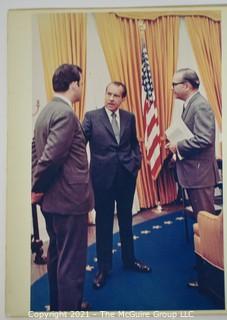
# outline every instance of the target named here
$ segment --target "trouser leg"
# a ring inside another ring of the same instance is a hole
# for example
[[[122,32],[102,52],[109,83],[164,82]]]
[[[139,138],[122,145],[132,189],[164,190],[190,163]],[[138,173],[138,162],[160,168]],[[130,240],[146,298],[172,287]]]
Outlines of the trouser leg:
[[[214,187],[206,187],[208,188],[194,189],[187,189],[187,191],[192,208],[195,215],[197,217],[198,212],[202,210],[205,210],[209,212],[214,214],[215,213],[214,204]]]
[[[126,171],[122,169],[119,173],[116,185],[117,212],[119,226],[119,230],[121,242],[121,247],[122,261],[125,266],[130,265],[134,262],[135,258],[134,249],[134,244],[132,228],[132,209],[135,189],[136,179]]]
[[[44,212],[44,216],[46,223],[46,229],[49,236],[49,245],[47,253],[47,269],[48,273],[49,293],[49,297],[50,311],[58,311],[58,295],[57,276],[57,272],[58,254],[56,242],[56,236],[53,227],[53,215],[51,214],[45,214]]]
[[[112,192],[104,190],[100,191],[95,191],[95,199],[96,221],[96,248],[98,263],[99,270],[106,272],[110,271],[112,267],[112,253],[113,231],[114,209],[115,203]]]
[[[85,273],[86,261],[87,235],[87,215],[65,215],[53,214],[52,220],[52,224],[55,236],[55,255],[57,249],[57,262],[55,257],[53,260],[50,256],[50,261],[55,261],[50,266],[47,273],[50,273],[50,290],[55,289],[55,286],[53,282],[56,278],[57,294],[54,292],[50,293],[50,298],[52,294],[56,298],[56,294],[58,306],[57,311],[61,311],[80,310],[83,294],[83,289]]]

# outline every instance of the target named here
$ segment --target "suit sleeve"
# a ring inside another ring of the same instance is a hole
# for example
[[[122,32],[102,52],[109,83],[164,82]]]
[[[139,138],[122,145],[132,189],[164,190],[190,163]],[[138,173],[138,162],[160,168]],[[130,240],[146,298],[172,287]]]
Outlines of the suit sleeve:
[[[33,173],[37,164],[38,160],[36,152],[35,141],[35,137],[33,137],[32,142],[32,171]]]
[[[186,157],[191,155],[194,153],[206,148],[210,146],[214,143],[215,131],[215,121],[214,116],[212,110],[208,108],[206,104],[202,104],[197,107],[197,110],[194,115],[193,137],[189,139],[181,140],[183,141],[178,142],[177,147],[179,152],[181,156]]]
[[[92,125],[90,117],[90,113],[88,111],[85,115],[84,119],[82,123],[82,126],[86,141],[86,143],[90,140],[92,132]]]
[[[35,152],[34,155],[34,166],[36,161],[37,162],[33,172],[33,183],[32,192],[45,192],[59,175],[62,166],[66,160],[72,143],[73,137],[75,130],[75,120],[73,112],[70,109],[68,112],[64,112],[56,114],[51,118],[50,128],[45,147],[41,156],[38,162],[35,158]]]
[[[134,113],[132,116],[132,135],[131,139],[132,147],[135,157],[137,164],[139,170],[141,166],[141,157],[142,159],[139,143],[137,137],[136,127],[136,123]]]

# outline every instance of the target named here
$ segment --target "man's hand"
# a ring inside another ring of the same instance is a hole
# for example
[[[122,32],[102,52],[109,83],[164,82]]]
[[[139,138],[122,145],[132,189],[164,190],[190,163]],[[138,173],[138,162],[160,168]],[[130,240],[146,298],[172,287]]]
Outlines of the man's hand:
[[[41,201],[44,195],[44,193],[36,193],[32,192],[31,195],[31,203],[34,204],[39,204]]]
[[[176,144],[171,143],[167,143],[165,146],[165,149],[169,149],[173,154],[175,154],[177,150],[177,148]]]

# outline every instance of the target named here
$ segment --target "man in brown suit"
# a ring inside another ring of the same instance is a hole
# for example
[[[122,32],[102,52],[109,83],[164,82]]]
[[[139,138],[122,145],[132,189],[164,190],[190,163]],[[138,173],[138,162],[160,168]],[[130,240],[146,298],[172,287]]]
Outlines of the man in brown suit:
[[[72,108],[72,103],[80,100],[81,94],[80,80],[81,76],[81,70],[79,66],[68,64],[62,64],[54,73],[52,80],[53,89],[55,93],[53,100],[43,109],[36,121],[32,146],[32,203],[39,203],[46,222],[46,228],[50,239],[48,251],[48,274],[51,311],[60,311],[81,310],[86,261],[87,237],[87,214],[93,207],[93,194],[90,181],[84,135],[79,121]]]

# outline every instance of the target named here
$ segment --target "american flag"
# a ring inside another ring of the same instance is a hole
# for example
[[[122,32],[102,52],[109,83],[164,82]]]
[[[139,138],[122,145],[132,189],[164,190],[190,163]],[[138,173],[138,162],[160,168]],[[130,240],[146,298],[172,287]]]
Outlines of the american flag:
[[[152,81],[150,65],[149,66],[148,54],[146,48],[147,47],[143,47],[142,52],[142,74],[143,112],[145,127],[145,144],[147,156],[147,159],[150,165],[151,169],[151,174],[153,179],[156,180],[161,168],[161,163],[160,140],[160,133],[157,113],[157,109],[155,105],[155,98]]]

